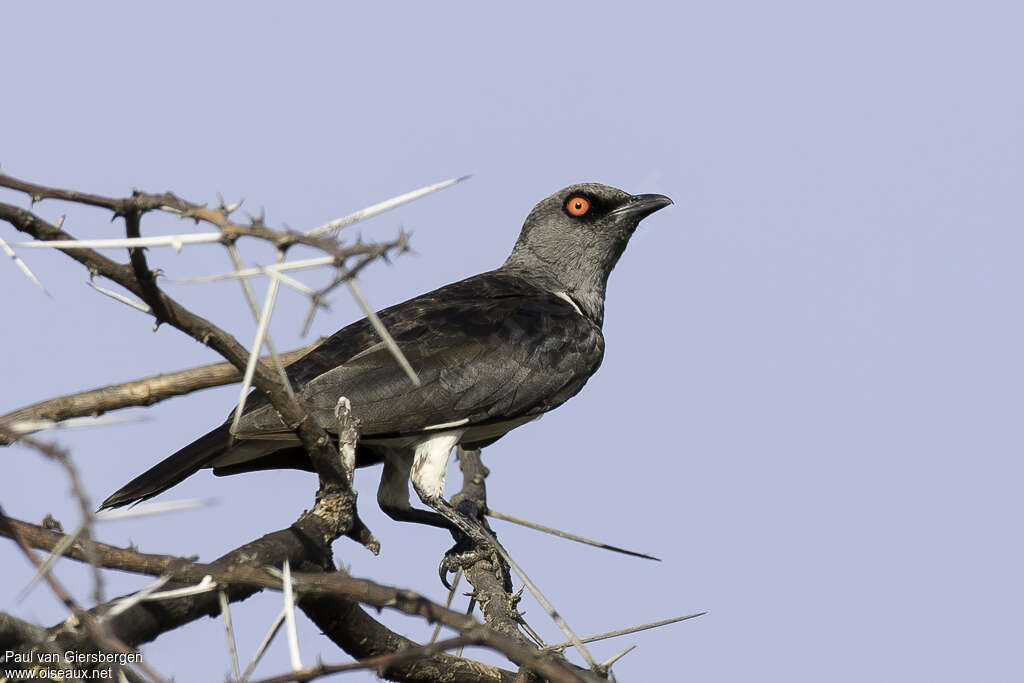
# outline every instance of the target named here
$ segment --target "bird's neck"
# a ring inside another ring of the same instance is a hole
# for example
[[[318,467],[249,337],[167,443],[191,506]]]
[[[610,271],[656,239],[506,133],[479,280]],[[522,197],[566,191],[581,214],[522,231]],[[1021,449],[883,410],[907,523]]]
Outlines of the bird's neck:
[[[554,294],[567,296],[580,310],[583,315],[600,327],[603,323],[605,295],[608,276],[608,272],[592,264],[588,267],[580,263],[563,263],[543,258],[527,245],[517,244],[511,255],[499,270],[517,275]]]

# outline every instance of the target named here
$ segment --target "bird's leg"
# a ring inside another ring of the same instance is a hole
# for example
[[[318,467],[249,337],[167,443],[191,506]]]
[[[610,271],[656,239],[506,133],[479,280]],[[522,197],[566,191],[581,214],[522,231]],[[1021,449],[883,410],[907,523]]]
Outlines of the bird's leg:
[[[432,437],[417,445],[411,468],[410,476],[415,490],[422,501],[469,538],[474,545],[488,548],[492,545],[489,536],[479,523],[460,514],[443,496],[447,463],[451,450],[458,441],[462,432],[445,432]]]
[[[434,512],[412,508],[410,504],[408,487],[412,462],[412,456],[397,450],[389,450],[385,452],[383,469],[377,494],[378,503],[382,511],[396,521],[416,523],[447,529],[454,534],[459,530],[440,515]]]
[[[451,450],[458,441],[462,432],[446,432],[433,437],[417,446],[411,470],[411,478],[414,488],[422,502],[465,535],[465,542],[457,537],[456,545],[447,552],[440,568],[442,582],[448,587],[447,574],[483,557],[489,559],[499,576],[506,576],[507,572],[495,548],[497,541],[476,517],[460,513],[443,496],[447,463]]]
[[[487,519],[488,510],[486,500],[486,491],[484,480],[488,474],[488,469],[480,462],[480,450],[465,450],[460,445],[457,449],[457,457],[462,475],[462,486],[459,492],[448,498],[456,511],[463,516],[477,521],[486,529],[495,541],[497,554],[502,561],[495,574],[507,592],[511,593],[512,589],[510,558],[498,539]]]

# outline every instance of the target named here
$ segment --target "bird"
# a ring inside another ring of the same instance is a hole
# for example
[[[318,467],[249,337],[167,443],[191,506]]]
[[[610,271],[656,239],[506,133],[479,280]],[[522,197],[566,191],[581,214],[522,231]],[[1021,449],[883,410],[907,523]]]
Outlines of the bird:
[[[359,426],[356,467],[384,463],[376,500],[383,511],[394,520],[437,526],[479,540],[474,526],[442,496],[447,464],[452,448],[483,449],[513,430],[562,405],[581,390],[602,363],[605,347],[602,331],[608,278],[642,219],[673,203],[662,194],[633,194],[599,183],[578,183],[565,188],[540,201],[527,216],[509,257],[500,267],[442,287],[380,311],[379,317],[421,380],[418,386],[400,367],[366,318],[339,330],[285,369],[299,402],[317,423],[336,438],[335,408],[341,396],[347,398]],[[100,509],[117,508],[154,497],[206,467],[218,476],[285,467],[313,471],[312,463],[297,439],[261,391],[253,390],[235,429],[230,418],[118,489],[103,502]],[[409,480],[420,500],[429,510],[411,507]]]

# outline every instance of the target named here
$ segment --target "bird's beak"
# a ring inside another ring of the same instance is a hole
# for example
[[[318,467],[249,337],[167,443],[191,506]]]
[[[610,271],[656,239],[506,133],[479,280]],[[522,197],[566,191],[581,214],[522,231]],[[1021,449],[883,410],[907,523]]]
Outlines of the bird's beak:
[[[625,216],[638,221],[655,212],[674,203],[669,197],[659,194],[641,194],[639,195],[633,195],[628,199],[619,207],[610,212],[610,215],[621,216]]]

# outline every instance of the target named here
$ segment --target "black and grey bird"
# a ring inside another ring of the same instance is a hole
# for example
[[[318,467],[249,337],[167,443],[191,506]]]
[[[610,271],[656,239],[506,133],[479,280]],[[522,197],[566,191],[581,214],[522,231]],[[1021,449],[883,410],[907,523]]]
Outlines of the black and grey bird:
[[[454,445],[482,449],[515,428],[551,411],[579,392],[601,363],[604,352],[602,330],[606,285],[610,274],[641,219],[673,202],[660,194],[633,195],[605,185],[586,183],[570,186],[539,202],[529,215],[509,258],[498,268],[440,288],[381,311],[379,316],[422,381],[418,387],[403,371],[365,318],[340,330],[286,369],[299,400],[326,431],[336,430],[335,406],[342,395],[350,400],[353,415],[361,421],[356,466],[384,463],[378,498],[381,508],[394,519],[467,530],[442,494],[448,457]],[[215,476],[278,468],[313,469],[306,452],[262,394],[254,391],[234,434],[230,419],[145,472],[105,500],[102,508],[118,507],[156,496],[203,468],[212,468]],[[418,496],[433,512],[410,507],[408,486],[410,476]]]

